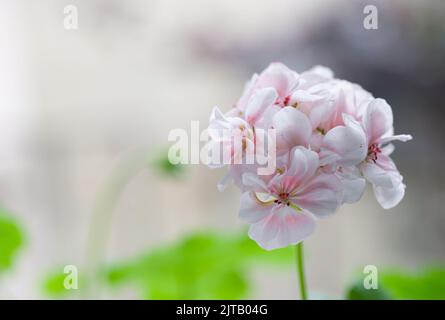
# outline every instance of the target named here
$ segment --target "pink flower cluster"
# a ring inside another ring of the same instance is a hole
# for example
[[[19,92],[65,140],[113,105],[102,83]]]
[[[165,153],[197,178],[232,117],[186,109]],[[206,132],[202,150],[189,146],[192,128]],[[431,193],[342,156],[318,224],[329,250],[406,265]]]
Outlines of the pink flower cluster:
[[[232,110],[223,115],[216,107],[212,112],[209,128],[217,131],[223,128],[236,128],[242,137],[243,152],[250,149],[254,150],[259,139],[256,135],[257,129],[273,129],[276,136],[276,171],[269,175],[257,175],[256,165],[230,164],[228,174],[219,187],[224,187],[231,179],[242,190],[240,218],[250,224],[249,236],[262,247],[269,250],[295,244],[305,239],[314,231],[316,219],[332,215],[343,203],[355,203],[362,197],[367,181],[372,185],[376,199],[383,208],[388,209],[397,205],[404,196],[405,188],[402,177],[390,157],[394,147],[392,141],[407,141],[411,139],[411,135],[394,135],[392,109],[384,99],[376,98],[357,84],[334,78],[332,71],[319,66],[300,74],[279,63],[273,63],[259,75],[255,74],[247,84],[241,97]],[[233,150],[225,150],[234,157]],[[246,155],[235,155],[241,158]]]

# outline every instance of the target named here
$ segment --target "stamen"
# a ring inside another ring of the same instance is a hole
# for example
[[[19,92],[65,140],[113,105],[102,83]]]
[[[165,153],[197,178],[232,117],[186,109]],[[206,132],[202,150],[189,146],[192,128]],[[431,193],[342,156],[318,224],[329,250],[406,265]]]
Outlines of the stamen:
[[[285,97],[283,102],[284,106],[287,106],[290,100],[290,96],[287,96]]]
[[[378,159],[378,154],[382,152],[378,144],[374,143],[369,146],[368,149],[367,159],[376,163],[377,159]]]
[[[325,135],[326,133],[326,131],[322,128],[318,127],[317,126],[316,131],[322,135]]]

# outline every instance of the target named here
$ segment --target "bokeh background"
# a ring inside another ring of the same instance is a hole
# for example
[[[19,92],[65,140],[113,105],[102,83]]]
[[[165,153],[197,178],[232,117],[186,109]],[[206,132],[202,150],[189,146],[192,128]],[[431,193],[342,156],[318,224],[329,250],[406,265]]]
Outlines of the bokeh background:
[[[376,265],[400,298],[445,297],[445,274],[441,268],[445,262],[445,194],[443,102],[445,86],[445,2],[438,0],[352,1],[276,0],[272,1],[76,0],[15,1],[0,0],[0,207],[0,299],[65,298],[221,298],[298,299],[297,281],[292,253],[287,250],[266,254],[244,236],[246,227],[238,220],[239,191],[233,187],[220,194],[215,186],[225,173],[201,165],[173,167],[166,161],[167,135],[174,127],[189,130],[190,120],[199,120],[204,130],[214,104],[227,111],[240,95],[245,81],[273,61],[280,61],[300,72],[319,64],[332,68],[337,76],[358,83],[378,97],[384,97],[393,107],[396,132],[413,134],[414,141],[398,144],[394,157],[407,185],[405,200],[390,212],[380,208],[369,189],[360,204],[344,206],[334,217],[320,221],[314,235],[306,241],[306,269],[312,297],[343,298],[351,285],[360,280],[365,265]],[[79,290],[63,290],[63,266],[76,265],[80,276]],[[365,30],[363,8],[369,3],[378,7],[378,30]],[[65,30],[63,7],[72,4],[78,8],[78,30]],[[423,284],[424,296],[418,294]]]

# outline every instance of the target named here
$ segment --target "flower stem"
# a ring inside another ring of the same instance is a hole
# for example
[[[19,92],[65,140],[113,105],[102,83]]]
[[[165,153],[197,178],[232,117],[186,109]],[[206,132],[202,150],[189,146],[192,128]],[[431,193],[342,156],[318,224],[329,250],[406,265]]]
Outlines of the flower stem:
[[[298,273],[300,292],[300,296],[302,300],[306,300],[308,299],[305,279],[304,262],[303,247],[303,242],[301,242],[296,245],[297,274]]]
[[[87,259],[87,270],[89,278],[89,286],[83,292],[85,298],[92,298],[100,295],[100,287],[103,283],[103,278],[100,274],[100,269],[106,259],[109,239],[111,231],[114,210],[124,191],[129,182],[138,174],[145,169],[148,161],[147,153],[143,150],[136,150],[116,166],[97,197],[95,205],[92,214],[92,219],[88,236]]]

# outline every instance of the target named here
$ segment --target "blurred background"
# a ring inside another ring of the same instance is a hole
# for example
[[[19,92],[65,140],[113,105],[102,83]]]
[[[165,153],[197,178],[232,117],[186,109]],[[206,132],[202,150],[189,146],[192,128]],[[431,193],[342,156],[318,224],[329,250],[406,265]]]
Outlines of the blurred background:
[[[197,165],[176,168],[167,162],[168,132],[176,127],[189,130],[190,120],[199,120],[204,130],[214,104],[227,111],[240,95],[245,81],[274,61],[280,61],[299,72],[318,64],[330,67],[338,77],[357,82],[378,97],[384,97],[393,107],[396,133],[411,133],[415,140],[398,146],[393,156],[407,184],[406,197],[397,208],[385,212],[374,199],[370,188],[359,204],[343,206],[334,217],[319,222],[316,233],[305,242],[308,283],[312,297],[339,299],[356,294],[353,283],[360,283],[365,265],[377,265],[390,298],[445,298],[445,211],[442,200],[445,194],[443,100],[445,85],[445,2],[440,0],[350,1],[299,1],[283,0],[267,1],[79,0],[12,1],[0,0],[0,261],[0,299],[67,298],[223,298],[298,299],[297,280],[292,252],[286,249],[268,254],[246,238],[246,228],[238,219],[239,191],[233,186],[221,194],[215,186],[226,172]],[[63,290],[64,265],[76,265],[79,275],[79,290]],[[365,30],[363,8],[370,3],[378,7],[378,30]],[[78,30],[64,29],[64,6],[75,5],[78,11]]]

